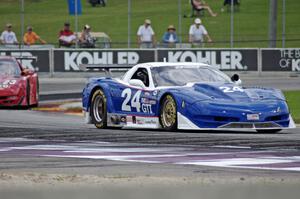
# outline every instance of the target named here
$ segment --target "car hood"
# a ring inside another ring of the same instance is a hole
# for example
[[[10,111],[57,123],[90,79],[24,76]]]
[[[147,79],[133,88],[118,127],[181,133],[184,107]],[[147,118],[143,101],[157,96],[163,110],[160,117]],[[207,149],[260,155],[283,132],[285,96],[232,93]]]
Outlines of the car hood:
[[[9,93],[6,92],[10,92],[9,94],[13,94],[11,92],[18,92],[19,88],[20,90],[21,79],[17,77],[9,76],[0,76],[0,94],[1,96],[5,96]]]
[[[180,91],[182,95],[187,96],[193,101],[214,100],[222,100],[234,102],[246,102],[246,103],[250,102],[268,100],[285,100],[285,98],[281,91],[277,89],[268,88],[248,87],[244,87],[238,86],[232,83],[197,83],[185,86]]]

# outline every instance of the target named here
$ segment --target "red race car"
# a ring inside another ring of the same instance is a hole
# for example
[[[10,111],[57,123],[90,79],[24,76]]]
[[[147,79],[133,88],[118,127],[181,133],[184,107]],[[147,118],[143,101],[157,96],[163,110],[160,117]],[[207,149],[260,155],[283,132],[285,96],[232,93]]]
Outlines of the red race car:
[[[38,76],[34,69],[26,68],[17,60],[21,59],[33,59],[29,57],[26,58],[24,57],[17,58],[8,56],[0,56],[0,107],[34,107],[38,105],[39,89]]]

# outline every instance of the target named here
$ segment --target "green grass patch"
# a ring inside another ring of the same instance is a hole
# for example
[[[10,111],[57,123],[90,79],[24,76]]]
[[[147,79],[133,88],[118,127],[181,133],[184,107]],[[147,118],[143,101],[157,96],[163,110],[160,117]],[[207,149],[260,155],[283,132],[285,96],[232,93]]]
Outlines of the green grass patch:
[[[234,47],[267,47],[269,21],[269,0],[242,0],[239,11],[235,13],[234,32],[234,39],[242,42],[236,42]],[[106,33],[111,37],[112,41],[123,44],[116,44],[112,47],[127,47],[127,0],[118,0],[108,1],[107,7],[91,7],[86,0],[81,0],[83,13],[79,18],[79,24],[80,30],[86,23],[92,26],[93,31]],[[70,21],[73,29],[75,20],[74,16],[70,16],[68,13],[67,1],[57,0],[25,0],[25,26],[32,25],[37,33],[49,43],[57,44],[57,35],[62,26],[65,21]],[[150,18],[158,40],[160,41],[163,34],[169,24],[174,24],[177,28],[178,33],[178,5],[176,0],[132,0],[132,13],[131,40],[136,42],[136,32],[140,24],[142,24],[145,18]],[[206,11],[202,20],[212,38],[216,42],[205,47],[229,47],[230,33],[230,13],[225,10],[225,12],[220,12],[223,1],[207,0],[207,2],[218,15],[217,17],[211,17]],[[287,11],[286,18],[286,39],[295,41],[286,41],[286,47],[300,47],[300,42],[299,38],[300,32],[300,28],[299,24],[300,18],[299,12],[300,8],[299,0],[290,0],[286,2]],[[14,29],[18,36],[19,40],[21,39],[20,6],[20,1],[12,0],[1,0],[0,7],[0,26],[4,27],[6,23],[10,22],[14,25]],[[188,29],[195,18],[182,18],[182,41],[188,42]],[[188,0],[182,0],[182,14],[189,15],[191,12],[191,7]],[[278,1],[278,39],[281,39],[281,7],[282,1]],[[278,42],[278,47],[280,47],[281,42]]]
[[[300,91],[284,91],[284,93],[286,97],[288,104],[294,120],[295,120],[295,122],[299,124],[300,122]]]

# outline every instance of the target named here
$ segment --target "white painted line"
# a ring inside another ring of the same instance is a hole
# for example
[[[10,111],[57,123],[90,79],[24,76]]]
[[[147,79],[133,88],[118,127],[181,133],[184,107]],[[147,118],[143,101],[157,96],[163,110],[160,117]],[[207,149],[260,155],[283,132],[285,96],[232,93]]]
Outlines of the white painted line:
[[[11,150],[11,148],[0,148],[0,152],[6,152]]]
[[[238,149],[251,149],[251,147],[247,146],[238,146],[224,145],[216,145],[211,147],[216,148],[223,148]]]

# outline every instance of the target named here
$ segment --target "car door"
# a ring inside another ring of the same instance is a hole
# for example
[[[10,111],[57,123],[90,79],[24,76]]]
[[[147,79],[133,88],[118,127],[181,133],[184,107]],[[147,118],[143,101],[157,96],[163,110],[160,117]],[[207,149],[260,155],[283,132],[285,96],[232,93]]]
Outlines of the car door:
[[[138,68],[132,76],[129,81],[130,83],[130,80],[140,80],[143,84],[144,88],[136,86],[132,86],[130,85],[126,87],[122,90],[121,96],[122,100],[121,111],[127,113],[127,114],[140,115],[146,115],[152,112],[151,110],[146,110],[147,108],[143,103],[145,97],[147,94],[148,96],[151,91],[149,91],[149,78],[148,71],[146,68],[140,67],[142,68]]]

